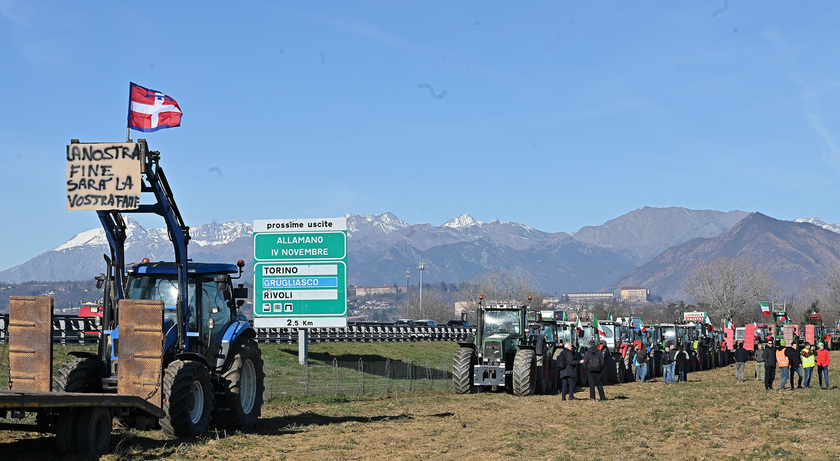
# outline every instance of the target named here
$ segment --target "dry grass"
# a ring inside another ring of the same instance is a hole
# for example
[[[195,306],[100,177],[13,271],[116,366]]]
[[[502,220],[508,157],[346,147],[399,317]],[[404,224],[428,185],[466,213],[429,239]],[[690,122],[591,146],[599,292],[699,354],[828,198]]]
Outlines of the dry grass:
[[[563,403],[558,396],[516,397],[495,392],[461,396],[450,393],[415,393],[357,400],[341,398],[274,401],[266,405],[258,431],[246,434],[212,434],[198,441],[167,441],[156,431],[114,433],[115,452],[101,459],[335,459],[500,459],[504,458],[637,460],[786,459],[830,460],[840,458],[840,448],[836,441],[840,435],[840,389],[767,392],[758,381],[735,385],[731,368],[689,374],[689,383],[668,385],[658,382],[605,387],[609,402],[576,401]],[[53,439],[47,435],[0,432],[0,452],[17,460],[37,456],[45,460],[55,456]],[[831,375],[835,384],[840,382],[840,371]],[[831,354],[835,363],[840,363],[840,352]],[[580,390],[577,397],[588,397],[588,390]]]

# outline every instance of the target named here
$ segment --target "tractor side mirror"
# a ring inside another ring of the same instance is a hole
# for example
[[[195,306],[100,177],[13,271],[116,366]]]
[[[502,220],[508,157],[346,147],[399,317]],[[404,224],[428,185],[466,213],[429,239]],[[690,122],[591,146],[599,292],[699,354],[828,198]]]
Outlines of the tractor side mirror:
[[[217,290],[222,292],[227,290],[227,277],[223,274],[219,274],[221,275],[217,275],[214,277],[214,281],[216,284]]]
[[[240,299],[244,299],[248,297],[248,290],[243,284],[239,284],[239,286],[233,289],[233,297],[236,298]]]
[[[105,275],[104,273],[100,273],[99,275],[95,277],[96,283],[96,288],[98,289],[102,289],[105,279]]]

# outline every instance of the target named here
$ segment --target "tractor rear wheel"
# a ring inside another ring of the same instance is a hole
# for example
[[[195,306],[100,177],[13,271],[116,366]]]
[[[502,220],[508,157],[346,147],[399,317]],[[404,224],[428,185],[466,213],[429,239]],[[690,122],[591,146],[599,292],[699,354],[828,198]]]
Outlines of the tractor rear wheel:
[[[518,396],[533,395],[535,391],[537,379],[536,372],[536,361],[534,351],[529,349],[519,349],[515,354],[513,366],[513,393]]]
[[[623,359],[619,354],[616,361],[616,365],[617,383],[625,383],[625,376],[626,372],[623,361]]]
[[[171,438],[188,437],[194,437],[206,433],[210,424],[213,405],[213,395],[209,372],[205,366],[198,362],[175,360],[165,369],[163,396],[163,409],[167,415],[160,421],[164,434]]]
[[[261,407],[263,403],[264,381],[265,376],[261,352],[253,338],[237,343],[232,350],[232,354],[222,373],[218,384],[220,400],[213,409],[212,417],[215,424],[223,428],[233,430],[248,430],[255,426],[261,413]]]
[[[475,350],[470,347],[461,347],[455,351],[453,366],[453,383],[454,389],[457,394],[467,394],[475,391],[472,381],[473,366],[475,361]]]

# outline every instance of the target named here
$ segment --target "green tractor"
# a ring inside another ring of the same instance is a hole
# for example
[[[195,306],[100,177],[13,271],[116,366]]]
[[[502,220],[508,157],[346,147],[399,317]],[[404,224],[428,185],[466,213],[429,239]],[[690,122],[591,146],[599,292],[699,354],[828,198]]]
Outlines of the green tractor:
[[[528,305],[506,304],[483,304],[483,297],[480,297],[477,313],[476,331],[473,342],[460,344],[454,355],[453,372],[453,381],[455,392],[461,394],[474,392],[483,387],[504,389],[517,396],[556,392],[555,362],[549,349],[549,343],[541,333],[538,313],[533,314],[533,321],[529,321]]]

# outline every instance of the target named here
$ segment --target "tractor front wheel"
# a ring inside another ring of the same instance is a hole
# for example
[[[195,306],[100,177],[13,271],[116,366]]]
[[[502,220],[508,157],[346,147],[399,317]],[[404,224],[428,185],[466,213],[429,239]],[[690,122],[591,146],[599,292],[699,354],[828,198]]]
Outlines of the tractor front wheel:
[[[164,378],[163,409],[167,415],[160,421],[164,434],[171,438],[188,437],[194,437],[206,433],[209,428],[214,400],[209,372],[205,366],[198,362],[175,360],[166,368]]]
[[[457,394],[466,394],[474,392],[475,389],[472,383],[472,377],[473,367],[475,360],[475,352],[473,348],[467,347],[461,347],[455,351],[453,366],[453,383],[454,389]]]
[[[514,356],[513,371],[513,393],[518,396],[533,395],[535,391],[537,379],[536,372],[536,361],[534,351],[529,349],[519,349]]]

